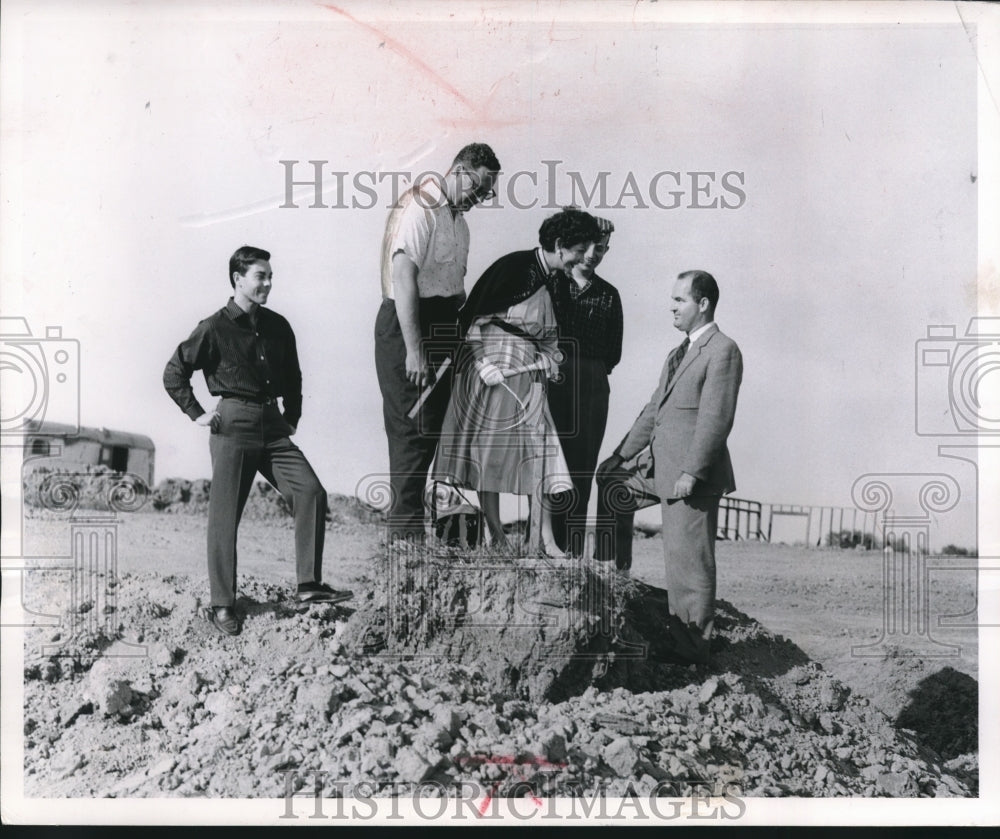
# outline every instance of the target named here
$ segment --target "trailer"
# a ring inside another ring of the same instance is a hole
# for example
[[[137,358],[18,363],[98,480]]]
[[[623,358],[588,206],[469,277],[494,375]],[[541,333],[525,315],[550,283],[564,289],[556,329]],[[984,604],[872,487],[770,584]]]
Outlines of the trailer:
[[[70,471],[87,467],[104,466],[118,473],[138,475],[151,489],[154,484],[155,446],[151,438],[144,435],[101,428],[66,425],[58,423],[32,421],[28,427],[24,442],[24,473],[40,469]]]

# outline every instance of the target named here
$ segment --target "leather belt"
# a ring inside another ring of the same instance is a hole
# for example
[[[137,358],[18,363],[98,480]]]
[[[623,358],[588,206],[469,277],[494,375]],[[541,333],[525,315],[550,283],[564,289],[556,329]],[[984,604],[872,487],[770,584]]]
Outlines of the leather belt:
[[[267,406],[277,406],[277,399],[273,397],[251,397],[228,394],[222,394],[220,398],[230,399],[246,403]]]

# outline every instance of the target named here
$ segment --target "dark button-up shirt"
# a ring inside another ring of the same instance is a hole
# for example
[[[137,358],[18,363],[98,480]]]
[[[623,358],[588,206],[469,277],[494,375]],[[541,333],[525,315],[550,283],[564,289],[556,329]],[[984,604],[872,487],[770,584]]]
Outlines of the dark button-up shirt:
[[[607,374],[617,365],[621,358],[623,334],[623,313],[620,295],[614,286],[595,274],[587,285],[582,288],[571,278],[560,272],[554,272],[545,281],[552,299],[559,330],[560,346],[564,352],[578,352],[581,356],[603,360]]]
[[[233,396],[263,402],[271,398],[282,398],[284,420],[296,427],[301,416],[302,402],[302,382],[294,334],[286,319],[269,309],[258,307],[255,313],[255,322],[230,298],[226,306],[199,323],[187,340],[180,344],[164,370],[163,383],[169,395],[190,418],[196,419],[205,412],[195,396],[190,381],[195,370],[203,370],[209,392],[216,396]]]

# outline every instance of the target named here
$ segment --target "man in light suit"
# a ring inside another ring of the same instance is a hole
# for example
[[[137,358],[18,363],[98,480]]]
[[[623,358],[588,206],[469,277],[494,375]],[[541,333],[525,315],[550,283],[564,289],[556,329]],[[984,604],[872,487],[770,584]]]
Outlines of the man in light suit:
[[[669,354],[653,395],[614,454],[602,463],[596,472],[604,509],[627,519],[654,494],[661,502],[671,641],[675,644],[670,660],[707,663],[714,616],[716,577],[714,548],[720,496],[736,490],[726,441],[732,427],[742,375],[742,358],[738,345],[720,331],[713,318],[720,293],[715,279],[707,272],[695,270],[680,274],[673,287],[671,307],[674,325],[688,337]],[[622,467],[649,446],[645,469],[630,472]],[[598,529],[598,554],[623,540],[606,538]]]

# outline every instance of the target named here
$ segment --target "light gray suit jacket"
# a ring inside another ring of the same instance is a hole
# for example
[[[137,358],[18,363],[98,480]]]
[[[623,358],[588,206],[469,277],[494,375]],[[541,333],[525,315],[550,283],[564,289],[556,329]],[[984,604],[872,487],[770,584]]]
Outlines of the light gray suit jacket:
[[[696,477],[693,495],[722,495],[736,490],[730,456],[726,443],[733,424],[738,393],[742,378],[742,357],[738,346],[714,324],[691,345],[668,387],[666,382],[669,358],[665,363],[656,389],[616,452],[625,460],[632,458],[648,445],[651,449],[657,495],[662,499],[674,498],[674,485],[684,472]]]

